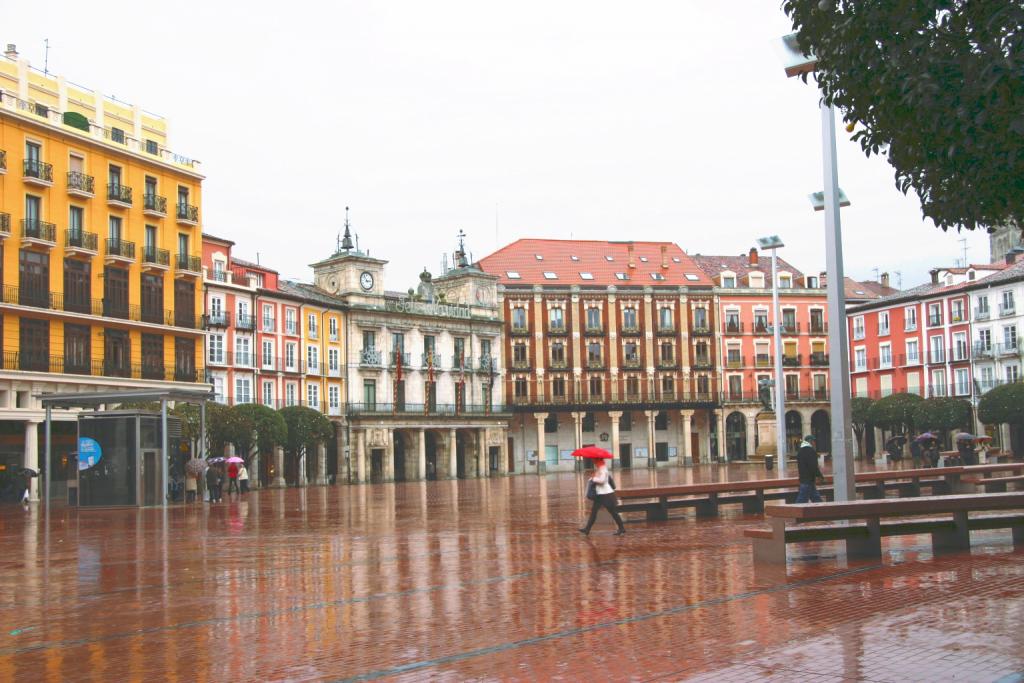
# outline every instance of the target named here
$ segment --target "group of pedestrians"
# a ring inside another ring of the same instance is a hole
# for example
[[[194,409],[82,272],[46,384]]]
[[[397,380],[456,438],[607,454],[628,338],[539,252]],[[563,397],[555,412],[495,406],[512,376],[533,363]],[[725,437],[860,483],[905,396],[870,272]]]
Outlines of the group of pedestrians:
[[[220,463],[207,466],[203,475],[198,471],[189,471],[186,475],[185,487],[187,503],[195,502],[200,496],[200,478],[204,484],[207,494],[204,498],[213,503],[221,502],[223,498],[225,480],[227,480],[227,489],[228,497],[233,491],[238,497],[249,491],[249,472],[244,462],[237,463],[231,462],[224,468]]]

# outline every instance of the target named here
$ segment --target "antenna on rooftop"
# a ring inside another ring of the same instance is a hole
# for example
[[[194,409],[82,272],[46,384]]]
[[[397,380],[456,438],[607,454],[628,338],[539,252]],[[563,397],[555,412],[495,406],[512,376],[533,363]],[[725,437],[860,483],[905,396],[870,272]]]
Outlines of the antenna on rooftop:
[[[47,37],[44,41],[45,48],[44,51],[44,75],[48,75],[48,64],[49,42]]]
[[[901,271],[895,271],[896,278],[897,284],[897,289],[902,290],[902,275]]]
[[[874,275],[874,279],[877,283],[879,280],[879,268],[875,266],[872,270],[872,271]]]
[[[962,261],[963,259],[962,267],[966,268],[968,265],[967,255],[968,251],[967,240],[966,238],[962,238],[958,240],[961,245],[962,253]]]

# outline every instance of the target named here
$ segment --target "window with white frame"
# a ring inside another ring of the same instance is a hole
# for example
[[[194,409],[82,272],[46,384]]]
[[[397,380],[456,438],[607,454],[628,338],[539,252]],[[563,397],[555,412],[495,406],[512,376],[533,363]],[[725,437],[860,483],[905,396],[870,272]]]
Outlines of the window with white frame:
[[[286,369],[294,370],[296,367],[296,357],[297,353],[296,344],[293,342],[289,342],[285,344],[285,365]]]
[[[1011,325],[1003,327],[1003,346],[1006,351],[1015,351],[1017,348],[1017,329],[1016,325]]]
[[[285,398],[285,402],[287,406],[293,406],[297,404],[296,395],[297,397],[297,391],[296,384],[292,383],[288,383],[285,387],[286,396]]]
[[[964,332],[960,333],[955,333],[953,336],[953,345],[952,349],[953,361],[960,361],[967,360],[968,358],[967,333]]]
[[[978,352],[990,352],[992,347],[991,332],[989,329],[978,329],[978,340],[976,347]]]
[[[275,332],[274,307],[270,304],[264,304],[262,308],[263,313],[262,316],[262,329],[266,332]]]
[[[296,310],[292,308],[285,308],[285,333],[294,335],[297,334]]]
[[[1004,375],[1006,383],[1017,383],[1020,379],[1020,373],[1019,366],[1015,365],[1007,365],[1004,370]]]
[[[942,303],[932,303],[928,305],[928,325],[932,327],[941,325],[943,321],[942,310]]]
[[[934,370],[932,373],[932,377],[931,396],[946,396],[948,393],[946,383],[946,375],[944,370]]]
[[[765,280],[764,279],[764,274],[759,272],[750,272],[748,276],[749,284],[750,287],[753,288],[763,289]]]
[[[240,326],[247,326],[250,320],[249,311],[249,303],[246,299],[237,298],[236,303],[237,313],[238,319],[236,324]]]
[[[328,367],[329,371],[339,371],[339,363],[340,353],[338,349],[333,348],[328,350]]]
[[[912,331],[917,329],[917,311],[916,307],[904,307],[904,327],[905,331]]]
[[[955,389],[956,395],[961,396],[970,394],[970,379],[969,370],[964,368],[959,368],[954,371]]]
[[[307,404],[310,408],[319,409],[319,385],[311,383],[307,385]]]
[[[892,359],[891,344],[886,343],[879,346],[879,359],[881,368],[892,368]]]
[[[792,276],[788,274],[779,274],[778,278],[779,282],[778,287],[781,289],[785,289],[792,288]]]
[[[957,299],[951,302],[951,322],[956,323],[964,321],[964,307],[963,300]]]
[[[210,334],[208,338],[208,362],[215,364],[224,364],[224,336],[221,334]]]
[[[721,286],[724,288],[736,288],[736,278],[735,274],[729,273],[723,273],[721,276]]]
[[[274,383],[267,381],[262,383],[262,404],[269,407],[274,407]]]
[[[263,340],[261,349],[262,353],[262,367],[268,369],[274,369],[274,346],[272,340]]]
[[[878,313],[878,335],[889,335],[890,331],[890,313],[887,311],[882,311]]]
[[[328,321],[329,323],[329,336],[332,341],[338,341],[338,320],[334,317],[330,317]]]
[[[210,301],[210,317],[212,321],[223,324],[224,318],[224,300],[219,296],[211,296]]]
[[[310,345],[307,348],[307,363],[309,372],[317,372],[319,365],[319,350],[316,346]]]
[[[214,400],[219,403],[224,403],[226,398],[225,393],[225,379],[221,376],[213,376],[212,381],[214,392]]]
[[[1015,310],[1014,294],[1012,290],[1006,290],[1001,293],[1000,314],[1005,315],[1013,314]]]
[[[983,392],[987,391],[995,385],[995,373],[993,367],[989,366],[980,368],[980,379],[981,391]]]
[[[977,317],[982,318],[988,317],[990,313],[988,295],[978,295],[977,300],[977,305],[976,309]]]
[[[906,347],[906,363],[909,365],[914,365],[920,363],[919,348],[919,341],[916,339],[910,339],[905,341]]]
[[[329,400],[329,409],[338,409],[340,406],[340,391],[339,387],[335,386],[331,386],[328,388]]]
[[[243,366],[247,367],[252,366],[251,349],[251,340],[247,337],[236,336],[235,341],[235,360],[234,365]]]
[[[251,378],[239,376],[235,378],[235,404],[244,404],[252,402],[251,385]]]
[[[317,320],[317,315],[312,313],[308,315],[308,324],[307,328],[309,337],[313,339],[316,339],[318,335]]]
[[[930,348],[929,359],[929,363],[941,363],[945,362],[945,354],[944,341],[942,336],[933,336],[929,338],[929,350]]]
[[[855,340],[864,339],[865,333],[864,316],[856,316],[853,320],[853,335]]]
[[[866,349],[862,347],[855,349],[855,368],[857,372],[866,371],[867,367],[867,362]]]

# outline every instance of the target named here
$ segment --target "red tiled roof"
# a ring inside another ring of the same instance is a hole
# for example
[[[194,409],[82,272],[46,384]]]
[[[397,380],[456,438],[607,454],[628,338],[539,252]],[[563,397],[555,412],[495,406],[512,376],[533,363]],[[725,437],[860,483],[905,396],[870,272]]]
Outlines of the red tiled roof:
[[[738,280],[741,280],[751,272],[759,272],[768,275],[767,280],[770,287],[771,259],[770,255],[759,254],[758,265],[751,265],[749,261],[749,254],[734,256],[697,254],[692,257],[699,267],[709,276],[717,281],[718,276],[724,271],[730,271],[736,274]],[[804,274],[780,257],[777,262],[779,271],[790,272],[794,278],[802,278]]]
[[[669,242],[530,239],[520,239],[481,259],[477,264],[484,272],[499,276],[499,283],[504,285],[599,286],[694,286],[707,287],[713,284],[707,276],[679,246]],[[618,279],[616,273],[627,273],[629,280]],[[667,267],[662,267],[662,246]],[[557,278],[547,278],[544,273],[554,273]],[[585,279],[580,273],[590,274],[593,278]],[[630,268],[630,246],[634,267]],[[665,279],[654,279],[651,274],[657,274]],[[519,274],[518,278],[510,277],[508,273]]]
[[[887,296],[898,294],[900,290],[890,287],[886,287],[875,281],[857,281],[849,277],[844,277],[844,289],[845,299],[850,302],[865,301],[876,299]]]

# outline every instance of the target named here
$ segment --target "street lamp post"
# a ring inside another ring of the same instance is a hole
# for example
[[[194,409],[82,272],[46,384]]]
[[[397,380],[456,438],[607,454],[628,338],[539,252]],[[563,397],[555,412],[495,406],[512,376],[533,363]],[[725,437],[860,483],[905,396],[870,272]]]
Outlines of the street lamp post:
[[[840,501],[856,499],[855,487],[851,422],[849,359],[845,311],[844,277],[840,215],[840,195],[836,156],[835,120],[833,107],[821,99],[824,192],[823,196],[826,228],[827,299],[829,328],[829,375],[831,419],[831,450],[835,488],[835,500]],[[817,66],[816,56],[805,54],[799,44],[797,33],[782,37],[782,51],[786,75],[791,77],[815,71]]]
[[[758,244],[762,250],[770,250],[772,255],[772,290],[773,312],[774,361],[775,371],[775,399],[774,403],[776,416],[776,445],[780,476],[784,473],[786,465],[786,451],[785,408],[784,395],[785,387],[783,371],[781,339],[781,327],[778,285],[777,250],[785,245],[777,235],[772,236],[758,239]]]

